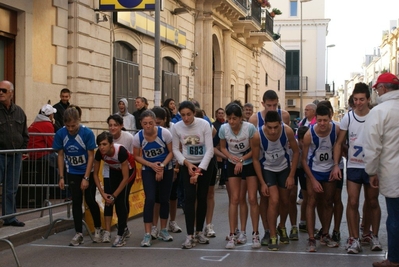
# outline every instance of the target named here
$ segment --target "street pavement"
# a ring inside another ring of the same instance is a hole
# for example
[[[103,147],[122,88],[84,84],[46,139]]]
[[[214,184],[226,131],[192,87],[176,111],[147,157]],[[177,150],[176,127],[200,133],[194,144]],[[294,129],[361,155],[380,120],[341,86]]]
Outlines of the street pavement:
[[[252,232],[250,218],[247,224],[247,230],[249,242],[244,245],[239,245],[234,249],[225,249],[226,242],[225,238],[229,231],[228,222],[228,204],[227,191],[223,189],[215,189],[216,204],[213,222],[217,236],[210,239],[210,244],[206,245],[198,244],[192,250],[181,249],[181,245],[185,239],[185,230],[181,233],[173,234],[174,241],[166,242],[154,240],[151,247],[147,248],[140,247],[140,243],[143,237],[144,229],[142,216],[129,221],[128,225],[132,235],[127,241],[126,247],[112,248],[110,244],[96,244],[91,242],[90,237],[86,234],[84,238],[85,243],[77,247],[68,246],[70,240],[74,235],[74,230],[70,229],[51,235],[46,239],[37,239],[33,241],[16,247],[16,254],[22,267],[37,266],[43,267],[100,266],[155,266],[159,267],[168,266],[188,266],[192,267],[213,266],[320,266],[328,267],[349,266],[372,266],[372,262],[384,260],[387,247],[387,239],[385,225],[386,215],[385,199],[380,195],[382,215],[379,238],[383,246],[383,252],[372,252],[368,246],[364,246],[362,252],[356,255],[348,255],[344,248],[345,242],[348,235],[345,209],[341,226],[341,243],[339,248],[329,248],[321,245],[317,241],[317,253],[310,253],[306,251],[307,233],[299,233],[299,241],[292,241],[288,245],[281,244],[279,251],[274,252],[268,251],[266,246],[259,249],[251,249],[250,233]],[[0,266],[18,266],[10,249],[6,249],[0,252]],[[177,219],[178,224],[185,229],[183,210],[179,209]],[[346,187],[343,187],[343,202],[345,206],[347,200],[346,193]],[[260,235],[263,236],[263,228],[260,222]],[[117,231],[113,229],[112,236],[113,241]],[[287,230],[290,230],[289,220],[287,220]],[[298,205],[298,221],[300,214]],[[315,226],[320,227],[319,223]]]

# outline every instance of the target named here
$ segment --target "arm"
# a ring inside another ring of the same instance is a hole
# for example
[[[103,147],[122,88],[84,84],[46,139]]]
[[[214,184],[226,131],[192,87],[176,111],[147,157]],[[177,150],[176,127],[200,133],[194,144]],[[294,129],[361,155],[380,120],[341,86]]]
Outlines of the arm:
[[[339,167],[339,163],[341,159],[342,146],[345,140],[347,132],[346,130],[340,130],[336,143],[334,145],[333,149],[334,165],[331,174],[332,179],[338,180],[342,179],[342,175],[340,170]]]
[[[316,180],[311,171],[308,165],[307,159],[308,155],[309,148],[311,143],[311,136],[310,131],[311,130],[307,131],[304,137],[303,143],[302,156],[302,166],[304,170],[306,175],[309,179],[311,181],[313,190],[318,193],[322,193],[323,189],[320,183]]]
[[[97,188],[104,199],[106,199],[105,195],[104,197],[104,192],[100,182],[99,176],[100,168],[101,161],[95,160],[94,161],[94,167],[93,178]],[[96,153],[98,153],[97,151]]]
[[[383,132],[384,116],[376,116],[382,111],[373,109],[370,112],[365,122],[363,136],[364,146],[363,144],[364,154],[365,170],[367,174],[371,177],[376,175],[379,165],[380,160],[380,156],[382,149],[382,142],[381,137],[383,136]]]
[[[125,161],[121,163],[121,170],[123,177],[123,178],[118,187],[113,193],[112,195],[116,198],[122,191],[126,186],[128,182],[129,178],[129,167],[128,162],[126,159]]]
[[[253,165],[260,185],[260,189],[261,193],[265,196],[269,196],[269,192],[268,187],[263,178],[262,170],[261,167],[259,159],[260,149],[260,138],[258,132],[256,132],[253,137],[253,138],[250,139],[250,145],[252,152]]]
[[[210,127],[205,127],[204,136],[205,145],[206,149],[205,154],[198,167],[198,169],[202,170],[207,170],[210,160],[212,159],[214,154],[213,143],[212,132]]]
[[[88,159],[86,169],[84,176],[85,177],[90,177],[90,174],[93,167],[94,159],[94,150],[88,150]],[[87,179],[82,179],[81,184],[81,190],[83,190],[87,189],[89,185],[89,181],[85,180]]]
[[[65,186],[64,173],[64,153],[63,149],[59,149],[61,150],[58,150],[58,155],[57,159],[59,175],[60,179],[59,180],[59,186],[61,190],[64,190]]]
[[[284,125],[290,147],[293,153],[292,158],[292,164],[290,170],[290,172],[287,179],[286,185],[287,189],[291,189],[295,184],[295,179],[294,179],[299,159],[299,148],[295,138],[293,130],[287,125]]]

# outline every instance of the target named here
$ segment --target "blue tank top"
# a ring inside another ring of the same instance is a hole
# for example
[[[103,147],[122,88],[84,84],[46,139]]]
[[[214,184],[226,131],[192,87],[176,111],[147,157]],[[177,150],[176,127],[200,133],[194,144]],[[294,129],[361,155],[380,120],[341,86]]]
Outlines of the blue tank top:
[[[163,139],[162,134],[162,127],[158,127],[157,136],[155,140],[151,142],[146,141],[142,130],[140,130],[138,134],[139,134],[140,143],[142,150],[142,157],[146,160],[150,162],[163,162],[169,153],[169,151],[165,142]],[[165,167],[166,169],[170,169],[172,167],[170,162],[167,167],[166,165]],[[150,168],[143,165],[142,169],[144,170],[152,168]]]
[[[257,113],[257,119],[258,123],[257,123],[258,125],[257,126],[258,128],[263,126],[264,124],[264,119],[261,114],[261,111],[260,111],[258,112]],[[282,111],[281,109],[277,109],[277,111],[282,121]]]

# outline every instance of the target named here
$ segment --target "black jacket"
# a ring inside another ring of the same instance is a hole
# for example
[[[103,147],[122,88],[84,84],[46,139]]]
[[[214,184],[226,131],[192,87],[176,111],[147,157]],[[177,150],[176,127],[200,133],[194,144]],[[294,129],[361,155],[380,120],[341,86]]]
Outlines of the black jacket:
[[[29,138],[27,127],[27,120],[25,112],[18,106],[13,103],[8,111],[1,103],[0,106],[0,150],[17,149],[26,149],[28,144]]]

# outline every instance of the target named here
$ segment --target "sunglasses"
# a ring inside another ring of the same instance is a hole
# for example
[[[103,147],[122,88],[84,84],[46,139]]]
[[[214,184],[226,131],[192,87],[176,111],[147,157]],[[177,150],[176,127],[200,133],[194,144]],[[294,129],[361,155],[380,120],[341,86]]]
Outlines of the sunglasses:
[[[5,94],[8,92],[8,89],[4,88],[0,88],[0,92],[1,92]]]

